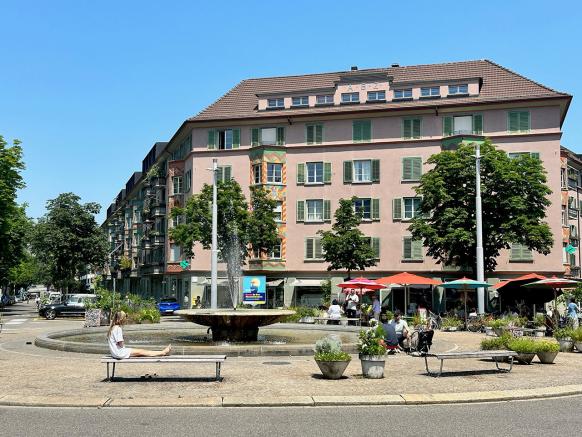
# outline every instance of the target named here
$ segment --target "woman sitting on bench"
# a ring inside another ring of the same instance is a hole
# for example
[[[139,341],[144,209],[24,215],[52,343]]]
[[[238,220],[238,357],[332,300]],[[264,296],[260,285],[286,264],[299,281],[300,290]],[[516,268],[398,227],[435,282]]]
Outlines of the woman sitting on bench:
[[[169,345],[162,351],[151,351],[142,349],[130,348],[125,347],[123,335],[121,326],[126,322],[127,318],[126,312],[118,311],[113,316],[108,333],[108,340],[110,352],[112,357],[118,359],[125,359],[131,357],[151,357],[166,356],[171,353],[171,345]]]

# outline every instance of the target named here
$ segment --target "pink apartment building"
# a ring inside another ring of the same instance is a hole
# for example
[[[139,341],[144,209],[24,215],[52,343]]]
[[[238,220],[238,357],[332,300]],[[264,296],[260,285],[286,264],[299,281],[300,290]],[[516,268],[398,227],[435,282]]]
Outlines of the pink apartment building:
[[[321,281],[329,278],[334,285],[345,279],[345,272],[328,272],[316,231],[329,228],[339,199],[356,196],[366,218],[361,226],[376,252],[379,264],[362,274],[371,278],[407,271],[442,280],[456,277],[463,272],[441,266],[425,255],[421,242],[411,240],[407,228],[419,202],[413,188],[428,167],[425,162],[431,155],[464,141],[482,141],[486,136],[509,154],[530,153],[542,159],[553,192],[546,218],[554,233],[554,249],[547,257],[516,245],[499,258],[497,271],[486,276],[490,283],[533,271],[547,275],[580,274],[571,264],[580,262],[563,256],[565,243],[570,243],[571,229],[561,210],[569,197],[563,195],[565,162],[578,157],[560,147],[561,129],[572,96],[553,90],[487,60],[361,70],[352,67],[352,71],[244,80],[196,116],[185,120],[168,143],[158,143],[144,160],[143,175],[154,162],[161,167],[160,182],[144,187],[142,178],[119,196],[120,200],[110,207],[107,219],[113,246],[122,227],[125,252],[132,255],[135,267],[126,277],[125,287],[154,295],[163,294],[205,298],[209,282],[210,252],[198,247],[186,270],[178,264],[183,258],[180,248],[166,238],[158,242],[158,270],[148,265],[148,251],[155,251],[148,229],[160,239],[173,224],[167,216],[173,205],[183,202],[212,179],[208,169],[215,157],[219,163],[220,177],[237,179],[248,198],[251,185],[264,185],[279,202],[277,209],[281,247],[249,262],[244,273],[267,276],[269,306],[319,304]],[[416,289],[409,298],[442,311],[458,297],[453,293]],[[161,212],[147,223],[136,223],[135,212],[143,208],[145,197],[155,191]],[[398,289],[385,293],[385,303],[401,308],[407,305]],[[125,220],[120,219],[119,211],[125,211]],[[128,229],[127,217],[133,219]]]

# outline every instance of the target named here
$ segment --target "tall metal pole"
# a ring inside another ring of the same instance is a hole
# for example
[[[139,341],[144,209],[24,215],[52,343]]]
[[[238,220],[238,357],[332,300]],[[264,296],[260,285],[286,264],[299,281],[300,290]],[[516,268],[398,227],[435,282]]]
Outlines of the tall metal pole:
[[[484,282],[484,266],[483,247],[482,224],[482,209],[480,179],[480,147],[479,143],[476,143],[476,235],[477,245],[476,249],[477,277],[477,281]],[[478,314],[483,314],[485,310],[484,288],[482,287],[477,289],[478,309]]]
[[[217,175],[218,167],[217,160],[216,157],[213,161],[212,170],[213,190],[212,213],[212,234],[211,257],[211,309],[217,309],[217,268],[218,256],[217,233]]]

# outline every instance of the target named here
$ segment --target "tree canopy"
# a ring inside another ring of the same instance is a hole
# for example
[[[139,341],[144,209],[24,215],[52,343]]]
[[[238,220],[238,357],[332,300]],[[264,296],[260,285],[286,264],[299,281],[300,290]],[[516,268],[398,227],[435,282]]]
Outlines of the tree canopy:
[[[527,153],[511,158],[488,140],[481,145],[481,181],[484,265],[486,271],[494,271],[497,264],[496,260],[502,249],[510,249],[512,243],[520,244],[545,255],[549,254],[553,243],[551,229],[544,220],[547,208],[550,204],[548,197],[551,191],[546,184],[546,173],[540,160]],[[457,150],[441,152],[430,157],[426,163],[435,166],[422,176],[416,191],[422,198],[419,214],[413,220],[409,228],[414,239],[423,240],[423,245],[428,248],[428,255],[447,265],[459,266],[464,269],[474,269],[476,265],[476,212],[475,199],[476,189],[475,144],[460,145]]]
[[[376,265],[376,256],[369,237],[366,237],[359,228],[362,220],[362,213],[354,209],[354,203],[355,197],[351,199],[339,199],[339,205],[334,214],[334,222],[330,231],[321,231],[317,232],[322,236],[322,247],[325,261],[329,263],[328,270],[347,270],[349,278],[352,270],[365,270],[365,268]]]
[[[108,245],[105,233],[96,223],[95,216],[100,210],[100,204],[92,203],[80,204],[80,197],[72,193],[64,193],[47,202],[47,213],[39,221],[35,228],[33,239],[33,250],[43,264],[49,269],[52,282],[61,288],[68,291],[69,286],[75,282],[75,278],[87,272],[88,268],[104,266],[108,251]]]
[[[217,192],[217,209],[218,213],[217,222],[217,243],[222,257],[227,264],[227,273],[229,280],[233,305],[237,304],[238,289],[235,280],[249,255],[250,245],[257,250],[264,252],[271,251],[278,243],[278,235],[274,212],[276,203],[265,189],[256,187],[251,190],[251,196],[250,209],[240,186],[235,180],[231,180],[218,183]],[[200,193],[196,194],[189,198],[184,207],[176,207],[171,210],[172,217],[183,217],[182,223],[170,229],[170,237],[181,246],[187,256],[194,257],[194,249],[195,243],[200,243],[204,249],[211,249],[212,213],[212,185],[205,184]]]

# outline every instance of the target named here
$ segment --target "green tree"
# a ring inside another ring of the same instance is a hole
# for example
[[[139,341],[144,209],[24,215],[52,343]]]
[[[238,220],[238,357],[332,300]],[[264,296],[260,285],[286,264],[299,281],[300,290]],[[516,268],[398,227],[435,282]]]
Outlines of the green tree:
[[[57,198],[47,201],[47,213],[39,221],[35,228],[33,239],[33,250],[41,262],[48,266],[53,283],[66,292],[76,283],[75,278],[85,273],[90,269],[103,266],[106,260],[108,249],[108,244],[105,234],[95,221],[95,214],[99,214],[100,206],[96,203],[80,204],[80,197],[72,193],[62,193]]]
[[[235,180],[218,182],[217,193],[217,236],[218,248],[227,266],[227,273],[233,307],[237,304],[239,287],[237,281],[240,274],[240,270],[249,255],[250,245],[263,251],[271,251],[278,242],[277,226],[274,217],[273,210],[276,204],[264,189],[251,189],[251,203],[252,209],[250,209],[240,186]],[[181,246],[187,256],[194,257],[195,244],[200,243],[204,249],[211,249],[212,211],[212,186],[205,184],[200,193],[193,195],[183,208],[176,207],[171,210],[172,217],[183,217],[183,222],[170,230],[170,237]]]
[[[540,160],[525,154],[512,159],[503,151],[498,149],[488,140],[481,145],[481,181],[484,265],[486,271],[494,271],[497,264],[496,259],[502,249],[509,249],[512,243],[518,243],[545,255],[549,254],[553,243],[550,227],[543,220],[550,202],[548,198],[551,191],[546,184],[546,173]],[[429,158],[427,164],[435,166],[421,177],[420,185],[416,189],[417,194],[422,197],[419,216],[415,218],[409,228],[414,239],[423,240],[424,246],[428,247],[428,254],[441,263],[458,266],[465,270],[474,269],[476,264],[475,163],[475,144],[460,145],[456,151],[444,151]]]
[[[17,190],[25,186],[21,173],[25,167],[22,158],[22,149],[18,140],[16,139],[10,147],[1,135],[0,138],[0,286],[5,284],[9,269],[17,265],[23,252],[22,227],[21,229],[23,207],[19,207],[16,202]]]
[[[12,212],[11,216],[6,219],[7,231],[2,240],[2,245],[6,245],[6,250],[2,250],[3,254],[0,258],[0,285],[6,286],[8,284],[11,270],[19,265],[27,256],[33,225],[31,221],[26,215],[26,205],[18,206],[11,208]]]
[[[356,211],[354,207],[355,198],[349,199],[340,199],[338,207],[334,214],[334,223],[330,231],[321,231],[317,232],[322,236],[322,246],[325,261],[329,263],[328,271],[335,270],[347,270],[349,279],[353,270],[365,270],[366,267],[370,267],[376,265],[376,257],[371,244],[370,238],[365,236],[359,228],[362,220],[362,215],[361,211]]]

